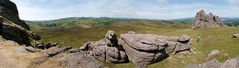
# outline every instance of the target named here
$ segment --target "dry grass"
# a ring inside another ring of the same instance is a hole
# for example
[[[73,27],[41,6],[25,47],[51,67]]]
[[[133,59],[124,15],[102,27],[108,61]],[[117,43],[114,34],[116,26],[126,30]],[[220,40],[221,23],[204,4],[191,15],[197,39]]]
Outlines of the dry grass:
[[[37,58],[42,57],[42,54],[38,53],[31,53],[25,52],[27,53],[23,52],[25,53],[18,53],[16,52],[16,48],[23,48],[23,47],[14,42],[10,41],[0,41],[0,62],[1,60],[0,64],[0,68],[27,68],[31,65],[33,60]]]

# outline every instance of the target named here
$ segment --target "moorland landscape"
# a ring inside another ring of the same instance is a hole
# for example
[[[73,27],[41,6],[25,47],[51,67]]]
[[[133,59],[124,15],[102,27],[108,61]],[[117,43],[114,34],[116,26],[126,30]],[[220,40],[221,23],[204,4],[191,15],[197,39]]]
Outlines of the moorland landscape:
[[[239,26],[238,28],[239,18],[231,18],[221,17],[216,14],[201,9],[195,12],[195,17],[189,18],[183,18],[166,20],[150,19],[128,18],[95,17],[69,17],[52,20],[40,20],[36,21],[32,20],[23,20],[19,18],[19,13],[16,4],[9,0],[0,0],[0,27],[1,31],[0,44],[0,68],[239,68],[238,60],[239,50]]]

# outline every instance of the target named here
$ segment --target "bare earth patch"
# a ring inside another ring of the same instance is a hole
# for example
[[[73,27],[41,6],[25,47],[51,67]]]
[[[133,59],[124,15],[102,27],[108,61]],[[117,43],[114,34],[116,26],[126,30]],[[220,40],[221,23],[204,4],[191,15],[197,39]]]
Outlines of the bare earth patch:
[[[40,53],[30,53],[26,51],[27,52],[18,52],[15,50],[22,48],[24,49],[23,46],[19,46],[18,44],[12,41],[4,41],[0,40],[0,62],[1,60],[0,64],[0,68],[27,68],[31,65],[33,60],[38,58],[42,57],[42,54]]]

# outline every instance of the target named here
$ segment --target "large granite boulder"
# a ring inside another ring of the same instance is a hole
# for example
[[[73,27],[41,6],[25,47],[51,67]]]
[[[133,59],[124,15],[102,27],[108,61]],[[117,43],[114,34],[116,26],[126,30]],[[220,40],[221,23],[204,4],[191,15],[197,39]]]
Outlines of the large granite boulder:
[[[106,34],[104,39],[102,39],[92,44],[90,44],[91,48],[92,48],[92,52],[94,56],[98,56],[106,61],[109,61],[115,63],[119,63],[128,62],[128,59],[126,53],[125,54],[124,50],[121,45],[118,44],[118,41],[116,36],[114,32],[114,31],[109,30]]]
[[[136,68],[146,68],[147,65],[152,63],[157,62],[164,59],[168,57],[168,54],[173,52],[178,53],[184,51],[189,51],[190,49],[190,37],[186,35],[185,35],[181,37],[175,37],[159,36],[151,34],[121,34],[120,37],[119,41],[123,47],[130,61],[135,64]]]
[[[196,15],[193,23],[192,26],[193,29],[198,28],[214,27],[220,27],[224,26],[224,24],[220,17],[215,15],[212,13],[211,12],[208,14],[205,13],[204,10],[202,10],[198,12],[197,13]]]
[[[0,33],[2,36],[4,38],[8,40],[12,40],[18,42],[20,44],[24,44],[28,46],[34,46],[36,41],[40,40],[41,38],[37,34],[32,32],[27,24],[19,18],[18,10],[17,9],[16,4],[15,4],[9,0],[0,0]]]

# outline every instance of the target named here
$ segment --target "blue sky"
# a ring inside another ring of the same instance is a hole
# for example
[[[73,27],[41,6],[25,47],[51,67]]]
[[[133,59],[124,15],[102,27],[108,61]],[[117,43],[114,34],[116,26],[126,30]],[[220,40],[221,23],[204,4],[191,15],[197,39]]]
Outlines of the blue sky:
[[[206,11],[207,12],[212,12],[217,15],[221,17],[239,17],[239,0],[10,0],[17,4],[20,15],[20,19],[21,18],[25,20],[47,20],[63,18],[68,17],[104,17],[125,18],[132,18],[153,19],[174,19],[179,18],[194,17],[197,11],[201,10],[202,9]]]

